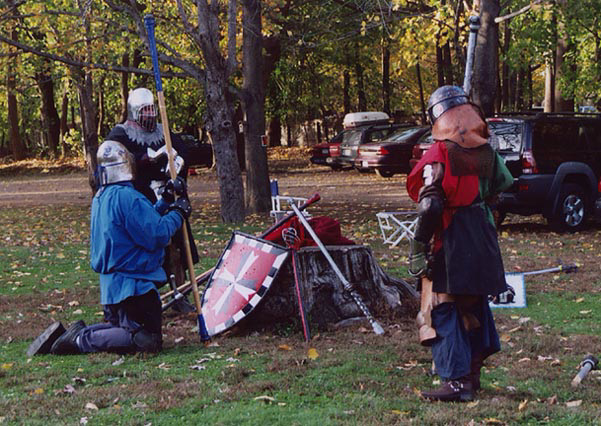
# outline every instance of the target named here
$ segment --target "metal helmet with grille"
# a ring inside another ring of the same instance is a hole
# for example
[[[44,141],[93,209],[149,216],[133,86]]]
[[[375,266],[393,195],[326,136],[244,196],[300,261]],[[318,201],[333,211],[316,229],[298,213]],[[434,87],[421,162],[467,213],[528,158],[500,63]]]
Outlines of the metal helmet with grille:
[[[433,92],[429,99],[428,106],[428,112],[429,118],[432,124],[445,112],[457,106],[464,104],[469,103],[469,98],[463,89],[460,86],[446,85],[440,87]]]
[[[111,140],[105,140],[99,147],[97,153],[98,177],[100,185],[106,185],[121,182],[133,181],[135,177],[135,161],[133,155],[119,142]]]
[[[129,94],[127,103],[128,111],[128,119],[137,123],[148,132],[152,132],[156,129],[157,121],[157,110],[154,103],[154,97],[151,91],[145,88],[138,88],[133,90]]]

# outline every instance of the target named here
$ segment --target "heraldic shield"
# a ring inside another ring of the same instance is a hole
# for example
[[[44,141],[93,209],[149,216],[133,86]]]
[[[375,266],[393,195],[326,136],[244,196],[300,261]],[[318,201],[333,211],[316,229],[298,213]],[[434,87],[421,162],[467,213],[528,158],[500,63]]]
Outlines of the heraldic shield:
[[[268,291],[281,266],[288,256],[289,252],[285,248],[250,235],[235,231],[228,245],[222,254],[208,283],[202,299],[202,313],[209,336],[213,336],[227,330],[244,318],[253,310]]]

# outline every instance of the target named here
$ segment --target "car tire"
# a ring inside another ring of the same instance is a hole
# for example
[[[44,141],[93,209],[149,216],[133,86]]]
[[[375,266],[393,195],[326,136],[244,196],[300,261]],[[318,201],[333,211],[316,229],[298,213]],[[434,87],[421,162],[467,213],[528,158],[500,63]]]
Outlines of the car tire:
[[[342,166],[338,165],[332,165],[330,166],[332,170],[332,171],[336,171],[337,172],[342,170],[343,169]]]
[[[558,199],[557,208],[551,219],[551,226],[556,230],[560,232],[574,232],[583,229],[589,216],[587,202],[584,190],[577,184],[568,183],[561,186]]]
[[[389,170],[375,169],[375,171],[378,177],[384,178],[388,178],[393,176],[394,174],[395,173]]]

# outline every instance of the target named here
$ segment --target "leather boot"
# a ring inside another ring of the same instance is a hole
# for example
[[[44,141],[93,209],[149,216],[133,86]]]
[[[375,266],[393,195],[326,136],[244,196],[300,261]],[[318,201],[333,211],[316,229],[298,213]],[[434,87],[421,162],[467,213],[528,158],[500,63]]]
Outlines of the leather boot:
[[[470,366],[470,372],[469,376],[472,384],[472,388],[474,392],[475,392],[481,389],[480,377],[481,375],[481,369],[483,365],[483,359],[482,355],[478,354],[472,354],[472,360]]]
[[[82,353],[76,343],[76,339],[81,330],[86,327],[86,326],[83,320],[79,320],[71,325],[62,336],[55,341],[50,350],[51,353],[57,355],[66,355],[77,354]]]
[[[472,383],[469,375],[461,378],[444,382],[439,388],[431,391],[422,391],[421,395],[426,399],[434,401],[457,402],[472,401],[474,397],[474,393],[472,387]]]

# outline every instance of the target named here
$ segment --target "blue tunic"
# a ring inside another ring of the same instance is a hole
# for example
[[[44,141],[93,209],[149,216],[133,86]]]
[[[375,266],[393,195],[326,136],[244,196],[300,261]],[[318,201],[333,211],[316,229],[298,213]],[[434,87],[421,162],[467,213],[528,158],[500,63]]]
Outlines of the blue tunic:
[[[162,267],[165,248],[174,234],[182,226],[182,218],[175,210],[162,216],[144,195],[135,190],[131,181],[102,187],[92,201],[90,244],[90,265],[100,276],[101,305],[116,304],[131,296],[141,295],[157,288],[154,283],[167,281],[166,274]]]

